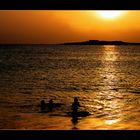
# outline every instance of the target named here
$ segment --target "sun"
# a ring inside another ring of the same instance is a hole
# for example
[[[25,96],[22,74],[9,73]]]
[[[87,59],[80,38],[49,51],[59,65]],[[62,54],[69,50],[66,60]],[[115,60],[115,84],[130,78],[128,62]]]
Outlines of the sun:
[[[96,12],[98,13],[97,14],[106,19],[115,19],[121,16],[124,12],[125,11],[115,10],[100,10]]]

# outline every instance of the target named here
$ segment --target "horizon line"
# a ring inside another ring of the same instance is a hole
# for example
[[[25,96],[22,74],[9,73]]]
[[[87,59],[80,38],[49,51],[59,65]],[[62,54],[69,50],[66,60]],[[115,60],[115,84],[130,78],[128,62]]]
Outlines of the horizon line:
[[[133,44],[140,44],[140,42],[128,42],[120,40],[87,40],[83,41],[74,41],[68,42],[67,40],[67,42],[53,43],[0,43],[0,45],[61,45],[65,44],[63,45],[70,43],[82,43],[91,41],[104,42],[119,42],[126,43],[130,44],[128,43]]]

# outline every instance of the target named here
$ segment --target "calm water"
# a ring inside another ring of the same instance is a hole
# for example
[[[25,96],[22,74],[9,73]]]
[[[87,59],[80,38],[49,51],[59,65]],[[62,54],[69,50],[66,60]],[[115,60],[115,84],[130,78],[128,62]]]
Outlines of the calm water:
[[[79,124],[79,129],[116,129],[114,128],[123,129],[140,129],[140,46],[73,46],[75,45],[67,46],[47,46],[0,46],[0,124],[0,129],[55,129],[71,129],[71,122],[69,117],[64,117],[67,111],[70,111],[72,101],[75,96],[79,97],[79,101],[82,106],[80,110],[88,110],[92,115],[86,118],[80,119]],[[54,102],[65,104],[56,110],[51,114],[43,114],[39,113],[38,105],[43,98],[47,103],[50,98],[54,99]]]

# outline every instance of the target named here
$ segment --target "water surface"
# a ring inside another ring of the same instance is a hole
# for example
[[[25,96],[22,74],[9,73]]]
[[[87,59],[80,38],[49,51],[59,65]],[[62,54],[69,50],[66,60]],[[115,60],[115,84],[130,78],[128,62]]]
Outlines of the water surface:
[[[140,101],[140,46],[111,46],[107,45],[103,46],[83,45],[71,45],[63,46],[65,45],[23,46],[12,46],[0,46],[0,124],[0,129],[68,129],[72,129],[73,126],[70,117],[66,116],[66,112],[71,111],[71,105],[75,96],[79,97],[79,101],[82,106],[79,110],[84,110],[89,111],[92,115],[88,117],[78,119],[77,129],[140,129],[140,107],[139,109]],[[59,103],[63,103],[64,105],[54,110],[55,112],[43,114],[39,113],[39,109],[38,105],[43,98],[47,103],[49,99],[54,99],[54,102]]]

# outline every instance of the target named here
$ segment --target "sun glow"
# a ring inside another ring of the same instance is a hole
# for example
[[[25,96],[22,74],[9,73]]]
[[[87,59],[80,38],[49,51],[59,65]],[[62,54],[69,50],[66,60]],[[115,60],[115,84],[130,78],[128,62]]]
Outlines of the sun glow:
[[[120,17],[124,12],[125,11],[115,10],[100,10],[96,12],[99,13],[97,14],[104,18],[107,19],[114,19]]]

